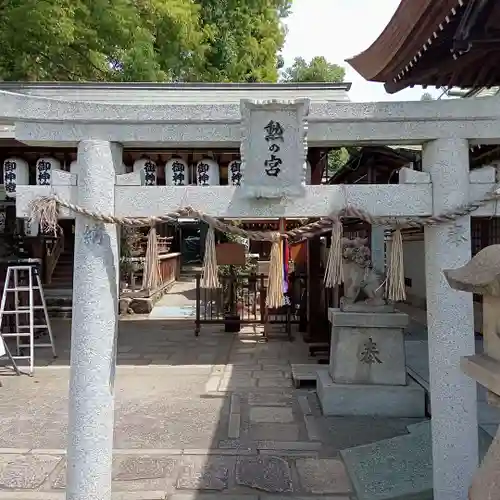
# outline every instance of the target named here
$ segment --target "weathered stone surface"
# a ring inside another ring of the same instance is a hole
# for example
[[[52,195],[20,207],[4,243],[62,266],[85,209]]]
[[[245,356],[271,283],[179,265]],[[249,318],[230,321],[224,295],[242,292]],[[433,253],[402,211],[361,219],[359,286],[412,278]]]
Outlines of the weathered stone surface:
[[[496,435],[480,467],[474,476],[469,495],[469,500],[474,500],[493,499],[500,498],[500,429]]]
[[[263,423],[262,423],[260,424],[252,424],[249,428],[249,437],[253,440],[265,440],[288,441],[295,441],[299,439],[299,426],[296,424]]]
[[[19,455],[9,454],[0,456],[0,488],[19,489],[32,489],[40,487],[61,460],[62,456],[48,455]]]
[[[314,459],[306,458],[306,459],[297,459],[296,464],[302,487],[308,492],[314,494],[336,494],[349,493],[351,488],[345,467],[341,461],[337,459]]]
[[[292,423],[294,420],[293,413],[291,408],[267,407],[254,407],[250,409],[250,421],[253,423]]]
[[[168,496],[168,500],[221,500],[220,493],[204,493],[200,494],[199,492],[184,492],[182,493],[177,493]],[[250,495],[246,494],[238,494],[224,495],[225,500],[259,500],[259,495]],[[337,500],[347,500],[349,499],[338,498]],[[327,498],[323,500],[331,500]]]
[[[252,377],[258,379],[269,379],[273,380],[278,379],[282,379],[283,377],[283,373],[282,371],[274,370],[258,370],[260,371],[256,371],[252,372]]]
[[[279,457],[272,457],[258,456],[260,457],[245,458],[238,461],[236,468],[236,480],[238,484],[256,489],[273,493],[289,493],[293,492],[293,488],[290,468],[287,461]]]
[[[171,457],[123,456],[115,457],[113,467],[113,479],[119,481],[129,481],[153,479],[163,478],[171,474],[174,470],[177,460]]]
[[[404,337],[403,328],[408,324],[408,315],[401,313],[376,313],[344,312],[330,309],[329,316],[332,327],[331,334],[332,338],[331,345],[329,371],[334,382],[341,384],[405,385],[407,381],[404,347]]]
[[[254,379],[243,377],[245,378],[238,378],[222,379],[219,386],[219,391],[225,391],[235,389],[242,389],[253,388],[256,384],[256,380]]]
[[[449,269],[442,271],[451,287],[458,290],[484,295],[500,296],[500,245],[490,245],[479,252],[465,265],[457,269]]]
[[[262,388],[291,388],[292,386],[292,381],[289,379],[281,378],[279,379],[260,379],[258,382],[258,386]]]
[[[252,392],[248,394],[248,403],[252,406],[287,406],[291,405],[292,401],[292,394],[286,394],[282,393],[278,394]]]
[[[229,470],[234,468],[234,459],[231,457],[215,457],[211,456],[199,457],[184,457],[181,470],[176,485],[178,489],[218,490],[219,491],[226,489],[228,485],[229,474]]]

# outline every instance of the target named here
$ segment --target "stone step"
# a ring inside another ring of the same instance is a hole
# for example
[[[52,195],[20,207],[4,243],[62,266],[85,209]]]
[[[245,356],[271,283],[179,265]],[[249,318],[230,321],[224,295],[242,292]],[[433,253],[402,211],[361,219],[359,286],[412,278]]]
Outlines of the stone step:
[[[318,375],[318,371],[324,371],[328,372],[328,366],[309,363],[311,364],[291,364],[291,374],[292,380],[294,387],[298,388],[303,387],[312,387],[316,388],[317,384]]]
[[[433,496],[432,485],[432,458],[431,429],[430,420],[406,427],[410,434],[340,451],[344,461],[358,500],[432,500]],[[480,458],[484,457],[492,439],[484,430],[479,429],[479,438]]]

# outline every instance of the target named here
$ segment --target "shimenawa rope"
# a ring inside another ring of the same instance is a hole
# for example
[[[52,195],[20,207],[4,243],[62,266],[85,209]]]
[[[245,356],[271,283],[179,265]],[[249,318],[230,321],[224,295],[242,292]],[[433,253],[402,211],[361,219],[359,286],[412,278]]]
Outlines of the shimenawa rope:
[[[329,254],[325,279],[326,286],[335,286],[343,281],[342,270],[341,217],[354,217],[373,225],[398,226],[394,236],[387,282],[387,293],[390,300],[403,300],[405,295],[404,286],[401,227],[421,227],[448,223],[470,214],[483,206],[500,198],[500,194],[497,187],[481,199],[435,216],[407,218],[388,218],[374,217],[363,209],[348,206],[340,211],[320,220],[282,234],[274,232],[260,231],[247,231],[237,226],[229,224],[189,207],[162,216],[142,218],[119,217],[92,211],[66,201],[55,195],[39,198],[31,203],[30,221],[38,221],[43,232],[56,233],[58,229],[58,204],[76,213],[107,223],[134,226],[153,225],[157,223],[172,222],[181,217],[190,217],[197,218],[207,223],[212,229],[234,234],[257,241],[269,241],[273,242],[271,255],[268,300],[268,307],[280,307],[284,301],[282,283],[283,256],[282,251],[278,252],[282,238],[289,238],[293,239],[313,236],[332,227],[332,244]],[[216,269],[215,238],[212,243],[210,230],[207,235],[209,252],[204,269],[204,283],[211,286],[217,284],[218,278],[213,278]],[[147,271],[149,279],[154,279],[154,271]],[[148,270],[153,268],[148,263]]]

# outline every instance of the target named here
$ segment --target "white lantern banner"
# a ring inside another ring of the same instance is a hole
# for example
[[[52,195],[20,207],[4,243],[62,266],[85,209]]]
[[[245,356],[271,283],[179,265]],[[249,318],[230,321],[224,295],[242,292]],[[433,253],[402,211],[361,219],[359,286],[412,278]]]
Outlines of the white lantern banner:
[[[212,159],[207,158],[199,161],[196,166],[196,184],[200,186],[211,186],[220,185],[220,179],[219,166],[217,162]]]
[[[142,158],[135,161],[133,165],[133,172],[141,171],[141,184],[147,186],[157,186],[157,173],[156,169],[157,167],[155,162],[147,158]]]
[[[241,160],[232,160],[228,165],[228,184],[232,186],[241,186],[242,175],[241,168]]]
[[[165,165],[165,179],[166,185],[173,186],[185,186],[189,184],[189,171],[188,164],[181,158],[171,158]]]
[[[44,186],[52,184],[52,171],[58,169],[56,170],[61,170],[61,166],[60,162],[56,159],[51,157],[45,157],[37,160],[36,165],[36,184]]]
[[[7,197],[11,198],[15,197],[16,189],[17,185],[29,185],[29,168],[28,164],[25,160],[18,158],[7,158],[3,164],[3,181],[5,192]]]

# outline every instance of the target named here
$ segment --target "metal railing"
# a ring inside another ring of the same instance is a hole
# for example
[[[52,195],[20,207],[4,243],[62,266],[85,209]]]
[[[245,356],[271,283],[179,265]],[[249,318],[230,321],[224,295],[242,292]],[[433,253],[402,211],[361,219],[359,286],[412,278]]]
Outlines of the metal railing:
[[[238,325],[267,324],[283,324],[289,337],[291,336],[291,325],[298,324],[303,316],[307,316],[305,309],[307,290],[307,276],[293,273],[289,276],[289,291],[286,295],[287,305],[277,310],[268,310],[265,304],[266,300],[268,276],[263,274],[225,275],[219,276],[221,287],[217,289],[206,289],[201,287],[201,274],[196,275],[196,307],[195,334],[199,335],[202,324],[217,324],[234,325],[234,331],[239,331]]]

